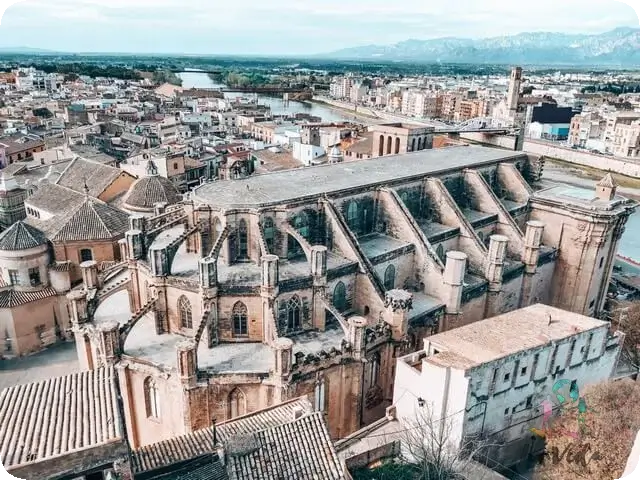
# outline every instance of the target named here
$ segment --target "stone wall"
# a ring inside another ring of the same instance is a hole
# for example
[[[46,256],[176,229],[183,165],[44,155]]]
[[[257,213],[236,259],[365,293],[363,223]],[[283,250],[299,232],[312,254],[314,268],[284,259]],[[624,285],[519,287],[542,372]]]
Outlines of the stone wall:
[[[611,171],[631,177],[640,178],[640,162],[636,162],[616,157],[593,154],[541,141],[528,140],[524,142],[524,149],[526,152],[564,161],[578,165],[606,171]]]

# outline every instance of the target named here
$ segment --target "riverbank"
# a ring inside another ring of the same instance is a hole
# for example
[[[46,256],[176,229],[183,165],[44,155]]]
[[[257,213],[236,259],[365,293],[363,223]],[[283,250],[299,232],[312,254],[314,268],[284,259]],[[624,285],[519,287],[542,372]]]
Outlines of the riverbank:
[[[307,101],[307,102],[318,105],[333,111],[338,112],[349,115],[351,115],[356,119],[360,119],[366,121],[375,120],[380,121],[381,119],[379,117],[357,111],[349,108],[338,106],[332,103],[329,103],[323,100],[313,97],[312,99]]]
[[[618,191],[626,196],[640,200],[640,178],[631,177],[621,174],[598,169],[593,167],[577,166],[569,162],[553,159],[546,158],[543,177],[555,181],[559,181],[572,184],[576,186],[592,186],[594,181],[596,182],[603,178],[608,173],[610,173],[619,186]]]

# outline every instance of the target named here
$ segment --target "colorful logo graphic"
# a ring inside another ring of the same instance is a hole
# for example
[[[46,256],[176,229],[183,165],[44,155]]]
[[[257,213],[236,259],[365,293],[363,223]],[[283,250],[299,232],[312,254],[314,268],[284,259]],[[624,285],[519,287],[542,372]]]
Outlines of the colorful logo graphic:
[[[586,400],[579,395],[579,388],[576,382],[565,379],[560,379],[554,383],[552,390],[560,406],[566,408],[573,408],[577,407],[577,431],[574,432],[564,429],[551,428],[551,420],[553,416],[553,410],[554,404],[546,398],[541,404],[543,415],[542,429],[533,428],[529,429],[536,435],[542,438],[550,438],[551,435],[564,435],[579,440],[586,430],[585,423],[585,415],[587,411],[587,407]],[[568,399],[566,392],[568,385]]]

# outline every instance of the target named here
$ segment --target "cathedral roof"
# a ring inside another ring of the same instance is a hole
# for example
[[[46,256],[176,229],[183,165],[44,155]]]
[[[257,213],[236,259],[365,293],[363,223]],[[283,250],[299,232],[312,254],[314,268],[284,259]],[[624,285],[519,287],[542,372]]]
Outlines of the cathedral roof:
[[[78,157],[71,162],[64,171],[56,182],[56,184],[69,188],[78,192],[83,192],[84,185],[89,186],[89,195],[97,198],[121,175],[125,172],[121,169],[82,158]]]
[[[607,173],[597,184],[598,187],[612,188],[616,188],[618,186],[610,173]]]
[[[47,240],[45,234],[36,228],[21,221],[17,221],[17,222],[0,234],[0,250],[7,251],[12,251],[25,250],[46,244]]]
[[[157,175],[143,177],[132,184],[125,199],[124,208],[134,210],[142,210],[153,209],[155,203],[164,202],[170,204],[174,204],[180,202],[183,198],[173,183],[167,178]]]
[[[52,237],[52,242],[71,241],[111,240],[124,234],[129,228],[128,218],[127,214],[98,200],[94,200],[87,197],[84,202],[75,209],[67,218],[63,223],[58,226],[57,231]]]

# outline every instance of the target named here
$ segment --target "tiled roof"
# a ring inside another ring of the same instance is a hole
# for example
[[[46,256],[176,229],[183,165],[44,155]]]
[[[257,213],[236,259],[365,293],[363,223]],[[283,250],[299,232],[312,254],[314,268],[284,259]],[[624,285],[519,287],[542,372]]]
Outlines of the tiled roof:
[[[26,205],[49,213],[53,215],[64,214],[83,203],[85,195],[68,188],[58,185],[50,183],[41,183],[32,195],[26,199]]]
[[[211,453],[215,451],[213,427],[210,427],[140,448],[132,454],[132,462],[133,468],[136,473],[153,470]],[[312,407],[308,399],[303,397],[229,421],[219,424],[216,433],[219,441],[226,442],[229,438],[239,435],[245,435],[281,425],[291,421],[294,417],[294,412],[299,411],[306,413],[312,412]]]
[[[123,235],[129,228],[127,214],[100,201],[91,199],[87,197],[83,203],[72,213],[52,238],[53,242],[70,241],[95,240],[109,240]]]
[[[615,181],[610,173],[607,173],[597,184],[597,186],[601,187],[610,188],[616,188],[617,185]]]
[[[71,162],[57,181],[56,184],[84,193],[84,188],[85,182],[89,189],[89,195],[97,198],[101,194],[124,172],[121,169],[78,157]]]
[[[47,243],[47,239],[44,233],[36,228],[18,220],[16,223],[0,234],[0,250],[5,251],[14,251],[30,249]]]
[[[227,470],[230,480],[306,479],[339,480],[344,478],[343,470],[332,443],[321,411],[309,415],[303,416],[289,423],[253,434],[238,441],[239,449],[229,451],[227,457]]]
[[[117,401],[116,379],[113,367],[107,367],[18,386],[3,390],[0,394],[0,458],[5,468],[37,462],[76,451],[95,447],[118,441],[123,441],[122,419],[119,413]]]
[[[174,204],[183,200],[182,196],[172,182],[167,178],[157,175],[143,177],[136,181],[130,188],[124,203],[124,208],[137,209],[152,209],[155,203],[162,202],[166,202],[169,204]]]
[[[14,308],[28,303],[47,298],[52,297],[57,295],[57,293],[54,289],[49,287],[38,291],[17,291],[12,289],[3,291],[0,292],[0,308]]]

